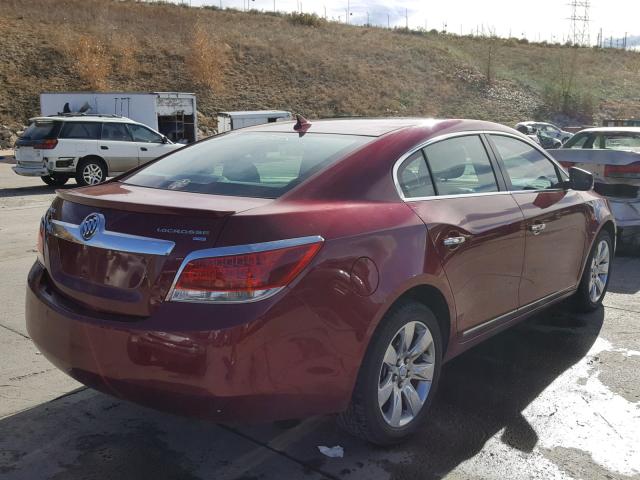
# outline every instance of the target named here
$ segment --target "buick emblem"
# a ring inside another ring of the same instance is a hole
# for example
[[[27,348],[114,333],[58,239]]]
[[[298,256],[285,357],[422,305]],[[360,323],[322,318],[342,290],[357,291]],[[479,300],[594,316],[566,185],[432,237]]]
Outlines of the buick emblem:
[[[100,229],[103,223],[104,217],[100,214],[96,213],[92,213],[85,218],[81,223],[79,227],[80,234],[85,241],[90,240]]]

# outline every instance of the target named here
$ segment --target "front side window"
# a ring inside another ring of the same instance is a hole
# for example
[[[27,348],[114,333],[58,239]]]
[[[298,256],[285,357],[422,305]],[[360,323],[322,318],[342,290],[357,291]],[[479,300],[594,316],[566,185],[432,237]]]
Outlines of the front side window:
[[[134,124],[129,124],[128,127],[134,142],[157,143],[162,143],[162,136],[158,134],[143,126]]]
[[[398,170],[397,175],[398,182],[405,198],[414,198],[434,196],[435,192],[425,159],[423,155],[422,151],[417,151],[404,161]]]
[[[125,124],[121,123],[104,123],[102,127],[102,140],[123,141],[131,141],[131,138],[129,134]]]
[[[436,189],[438,195],[456,195],[493,192],[499,191],[496,179],[489,157],[479,136],[471,135],[444,140],[425,147],[424,152],[428,162]]]
[[[593,133],[578,133],[571,138],[564,144],[563,148],[572,149],[589,149],[598,148],[597,145],[594,145],[597,135]]]
[[[60,138],[73,139],[86,139],[95,140],[100,137],[100,130],[101,124],[98,122],[65,122],[65,123],[60,134]]]
[[[514,138],[496,135],[492,135],[492,139],[497,149],[512,185],[511,189],[516,191],[527,190],[539,190],[559,188],[559,179],[557,170],[553,163],[541,153],[524,142]]]
[[[124,179],[125,183],[147,187],[210,194],[267,198],[277,198],[317,172],[369,142],[373,137],[346,135],[308,133],[301,136],[296,133],[266,132],[233,132],[178,150]]]

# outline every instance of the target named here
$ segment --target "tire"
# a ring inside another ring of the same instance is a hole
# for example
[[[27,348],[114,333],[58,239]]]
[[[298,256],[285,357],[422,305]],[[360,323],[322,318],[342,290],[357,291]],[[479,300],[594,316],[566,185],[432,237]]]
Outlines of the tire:
[[[40,177],[44,183],[50,186],[58,187],[66,184],[69,179],[68,176],[56,174],[44,176]]]
[[[411,301],[407,301],[394,306],[385,316],[373,337],[367,351],[357,379],[351,401],[346,411],[338,415],[338,424],[344,429],[355,436],[377,445],[391,445],[401,442],[416,431],[427,417],[428,411],[436,392],[442,363],[442,339],[438,322],[432,311],[423,304]],[[390,367],[394,360],[394,353],[401,351],[400,341],[403,332],[409,333],[413,329],[413,338],[408,351],[415,353],[422,334],[429,332],[433,341],[422,342],[420,346],[426,346],[426,350],[411,362]],[[409,397],[413,398],[417,413],[411,411]],[[422,378],[415,378],[416,366],[420,367]],[[393,414],[399,410],[394,405],[399,405],[401,415]],[[384,400],[388,392],[388,400]]]
[[[78,185],[82,186],[95,185],[104,182],[107,176],[107,170],[102,160],[97,158],[85,158],[78,163],[75,178]]]
[[[603,230],[597,236],[590,253],[581,279],[579,287],[573,298],[575,308],[579,311],[585,313],[594,311],[600,307],[605,296],[611,275],[612,262],[613,258],[613,243],[609,233]]]

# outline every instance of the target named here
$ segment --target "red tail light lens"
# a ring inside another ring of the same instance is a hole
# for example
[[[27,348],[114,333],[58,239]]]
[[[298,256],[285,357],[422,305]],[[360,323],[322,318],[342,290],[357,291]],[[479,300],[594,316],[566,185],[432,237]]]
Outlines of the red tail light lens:
[[[605,165],[605,169],[604,173],[605,177],[630,178],[640,178],[640,162],[635,162],[628,165]]]
[[[39,142],[41,143],[34,144],[33,147],[35,149],[54,149],[57,145],[59,140],[55,139],[45,139],[41,141]]]
[[[44,240],[45,232],[44,221],[41,221],[40,223],[37,241],[37,257],[40,262],[44,265]]]
[[[263,249],[257,245],[258,250],[234,255],[224,255],[191,259],[182,270],[169,299],[176,301],[207,302],[241,302],[266,298],[287,285],[307,266],[317,253],[322,245],[322,239],[317,240],[314,236],[314,241],[298,245],[277,247],[280,241],[262,245],[275,246],[275,248]]]

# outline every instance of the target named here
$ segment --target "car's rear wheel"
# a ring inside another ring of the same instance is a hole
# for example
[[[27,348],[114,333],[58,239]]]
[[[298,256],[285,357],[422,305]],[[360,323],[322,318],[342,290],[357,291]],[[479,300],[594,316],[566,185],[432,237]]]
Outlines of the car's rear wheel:
[[[52,174],[50,175],[42,176],[41,178],[44,183],[50,186],[56,186],[54,187],[62,186],[68,182],[69,178],[67,175]]]
[[[80,185],[84,186],[91,185],[95,185],[101,183],[106,179],[107,171],[103,162],[97,158],[85,158],[79,162],[76,171],[76,182]]]
[[[387,445],[397,443],[416,431],[425,419],[436,390],[440,373],[442,354],[441,336],[438,322],[432,311],[424,305],[416,302],[402,302],[388,312],[374,336],[364,359],[348,409],[339,415],[338,422],[345,429],[354,435],[378,445]]]
[[[586,312],[594,311],[601,305],[607,290],[609,282],[613,257],[613,243],[609,233],[603,230],[599,234],[594,243],[585,267],[578,290],[574,296],[574,304],[579,311]]]

